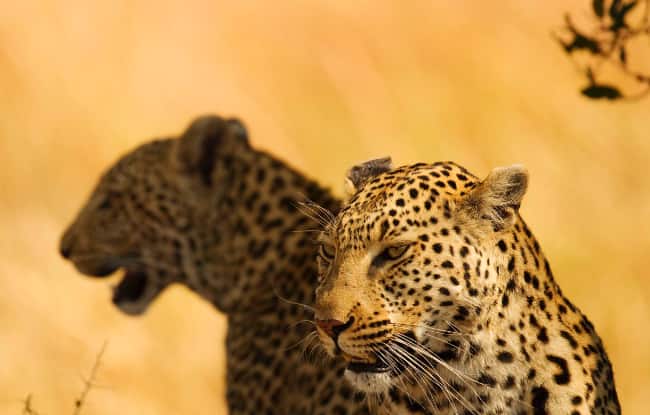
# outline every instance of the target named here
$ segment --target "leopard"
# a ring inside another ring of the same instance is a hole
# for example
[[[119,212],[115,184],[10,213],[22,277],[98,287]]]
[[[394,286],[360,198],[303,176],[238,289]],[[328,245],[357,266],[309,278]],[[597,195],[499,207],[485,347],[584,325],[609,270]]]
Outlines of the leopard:
[[[621,413],[611,362],[593,324],[563,293],[537,240],[521,216],[520,206],[529,184],[529,172],[521,165],[495,168],[482,180],[455,162],[416,163],[394,168],[389,157],[355,165],[346,175],[349,198],[319,234],[319,285],[316,291],[315,317],[321,346],[330,354],[348,362],[343,375],[358,390],[384,397],[390,413],[400,413],[398,407],[407,402],[407,413],[430,414],[594,414],[613,415]]]
[[[121,273],[111,295],[112,303],[127,316],[142,316],[167,288],[174,285],[184,286],[227,316],[226,355],[226,397],[229,414],[308,415],[367,415],[370,411],[363,395],[341,380],[346,362],[323,365],[320,360],[306,358],[302,344],[309,341],[313,299],[318,276],[316,261],[318,244],[314,236],[327,212],[336,212],[342,202],[327,189],[274,156],[251,145],[247,129],[239,119],[206,114],[197,118],[179,135],[150,141],[124,155],[104,173],[87,200],[60,240],[59,251],[81,274],[98,279]]]

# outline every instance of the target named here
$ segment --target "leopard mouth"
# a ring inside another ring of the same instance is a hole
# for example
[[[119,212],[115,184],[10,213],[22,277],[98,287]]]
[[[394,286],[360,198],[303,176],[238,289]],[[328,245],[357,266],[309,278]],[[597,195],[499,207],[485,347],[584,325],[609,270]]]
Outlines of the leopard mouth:
[[[388,340],[378,351],[375,356],[375,362],[371,363],[354,361],[348,363],[344,374],[347,380],[360,390],[369,393],[386,393],[394,387],[399,378],[408,368],[409,364],[413,361],[421,361],[422,357],[417,354],[414,349],[394,340]],[[405,333],[402,335],[415,341],[415,337],[414,333]],[[395,355],[389,349],[399,349],[399,354]],[[403,359],[406,355],[410,356],[405,362]]]
[[[124,269],[124,273],[119,282],[113,289],[112,301],[116,306],[125,303],[131,303],[139,301],[144,295],[147,287],[148,277],[145,270],[138,268],[120,266],[121,261],[117,258],[109,258],[101,261],[74,261],[75,265],[78,270],[85,275],[95,278],[107,278],[113,275],[120,269]]]
[[[347,369],[355,373],[383,373],[391,371],[391,367],[384,362],[378,359],[375,363],[357,362],[350,362],[347,367]]]
[[[372,394],[377,393],[379,394],[388,392],[391,388],[397,375],[389,365],[378,359],[376,363],[354,362],[350,362],[346,368],[344,376],[354,387],[363,392]]]
[[[112,303],[116,306],[123,312],[130,315],[137,315],[143,313],[146,309],[149,303],[160,290],[150,286],[150,278],[146,270],[140,267],[124,266],[125,260],[117,257],[110,257],[99,260],[93,257],[93,260],[82,260],[70,258],[79,272],[89,277],[105,279],[110,277],[122,268],[124,271],[120,278],[118,283],[112,288]]]
[[[406,369],[406,364],[399,359],[391,358],[392,364],[388,364],[385,359],[381,358],[382,351],[380,350],[375,357],[375,362],[371,363],[357,361],[353,361],[348,364],[346,369],[354,373],[359,374],[389,373],[390,376],[395,377],[401,375]],[[393,344],[394,340],[389,340],[384,344],[383,348],[388,348],[395,347],[399,349],[402,354],[409,354],[414,361],[423,360],[412,348],[403,344]],[[410,341],[417,342],[414,332],[408,332],[403,334],[404,338],[412,339]]]
[[[148,277],[144,270],[126,269],[121,281],[113,288],[112,303],[119,307],[125,303],[134,303],[139,301],[144,295],[147,287]]]

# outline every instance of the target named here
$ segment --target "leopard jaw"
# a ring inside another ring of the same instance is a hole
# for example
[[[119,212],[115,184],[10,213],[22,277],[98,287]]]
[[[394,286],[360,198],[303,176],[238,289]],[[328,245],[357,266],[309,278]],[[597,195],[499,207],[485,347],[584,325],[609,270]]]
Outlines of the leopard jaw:
[[[349,383],[356,388],[367,393],[375,393],[379,394],[386,393],[390,390],[393,384],[393,380],[390,372],[382,372],[378,373],[370,372],[357,372],[347,369],[344,371],[344,376]]]

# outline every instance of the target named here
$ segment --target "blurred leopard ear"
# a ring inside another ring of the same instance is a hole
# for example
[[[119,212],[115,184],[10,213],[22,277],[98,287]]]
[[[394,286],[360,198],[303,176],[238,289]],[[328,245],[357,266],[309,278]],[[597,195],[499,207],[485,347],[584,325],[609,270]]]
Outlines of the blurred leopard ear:
[[[246,128],[238,119],[225,119],[218,116],[208,115],[195,119],[176,142],[172,156],[172,163],[178,171],[188,174],[197,174],[206,185],[210,185],[212,181],[212,173],[218,157],[226,153],[235,151],[242,146],[249,147]]]
[[[513,166],[496,168],[484,180],[459,202],[458,209],[463,218],[480,226],[486,224],[490,225],[495,231],[507,230],[514,224],[520,205],[527,188],[529,175],[526,169],[521,165],[511,165]]]
[[[345,183],[345,192],[348,197],[350,197],[358,191],[367,181],[380,174],[388,171],[392,169],[392,161],[390,157],[385,157],[367,161],[358,165],[353,166],[346,174]]]

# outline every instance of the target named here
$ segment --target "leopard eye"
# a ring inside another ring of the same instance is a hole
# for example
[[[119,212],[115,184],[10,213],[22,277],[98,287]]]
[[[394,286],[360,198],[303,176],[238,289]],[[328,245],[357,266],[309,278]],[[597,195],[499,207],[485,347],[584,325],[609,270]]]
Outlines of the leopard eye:
[[[321,244],[319,250],[319,255],[324,259],[328,261],[330,261],[334,259],[335,253],[335,248],[331,245],[325,244]]]
[[[323,243],[320,245],[317,258],[318,274],[318,283],[321,284],[327,273],[335,256],[336,251],[334,246]]]
[[[403,255],[408,249],[410,245],[399,245],[395,246],[392,246],[385,249],[383,253],[387,259],[393,260],[397,259]]]
[[[376,267],[383,265],[385,262],[392,261],[396,260],[403,256],[409,249],[410,245],[406,244],[399,245],[390,246],[386,248],[377,255],[372,261],[372,265]]]

